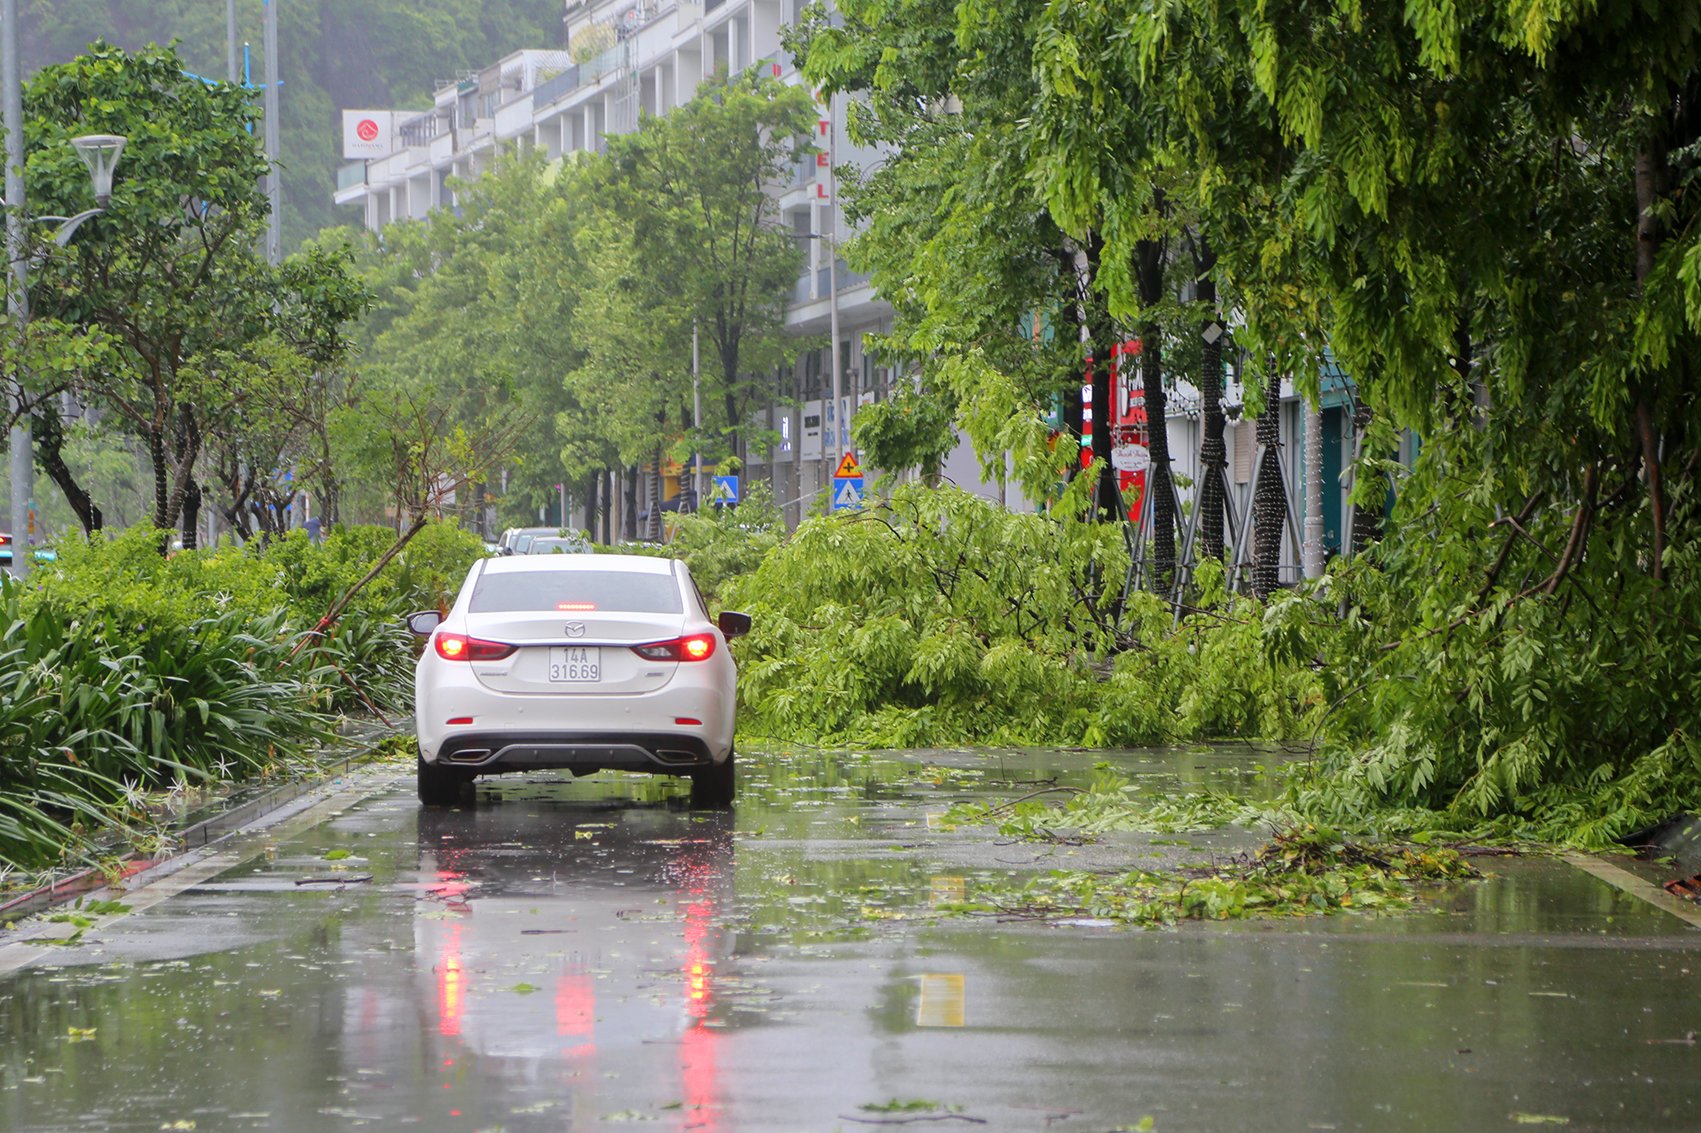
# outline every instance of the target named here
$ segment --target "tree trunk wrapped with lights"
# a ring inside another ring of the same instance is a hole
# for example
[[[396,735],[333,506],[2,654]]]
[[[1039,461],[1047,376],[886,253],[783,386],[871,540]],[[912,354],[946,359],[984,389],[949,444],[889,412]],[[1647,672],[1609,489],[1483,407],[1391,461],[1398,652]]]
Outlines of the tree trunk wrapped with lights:
[[[1287,502],[1280,461],[1280,377],[1272,368],[1267,375],[1263,410],[1256,422],[1256,436],[1260,453],[1256,491],[1252,506],[1254,531],[1253,540],[1252,590],[1259,597],[1266,597],[1278,588],[1281,545]]]

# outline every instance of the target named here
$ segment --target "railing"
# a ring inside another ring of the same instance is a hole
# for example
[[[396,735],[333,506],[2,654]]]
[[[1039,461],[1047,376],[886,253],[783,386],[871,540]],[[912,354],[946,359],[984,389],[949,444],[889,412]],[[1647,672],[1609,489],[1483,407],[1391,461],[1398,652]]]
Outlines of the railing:
[[[409,148],[426,145],[436,137],[445,132],[443,120],[433,112],[404,121],[397,132],[402,145]]]
[[[367,175],[367,166],[365,161],[358,161],[339,167],[337,174],[337,191],[348,189],[365,183]]]
[[[581,84],[580,66],[574,65],[563,72],[536,86],[533,91],[533,107],[543,106],[577,89]]]
[[[595,82],[606,74],[619,68],[625,60],[627,47],[622,43],[579,65],[579,69],[585,83]]]

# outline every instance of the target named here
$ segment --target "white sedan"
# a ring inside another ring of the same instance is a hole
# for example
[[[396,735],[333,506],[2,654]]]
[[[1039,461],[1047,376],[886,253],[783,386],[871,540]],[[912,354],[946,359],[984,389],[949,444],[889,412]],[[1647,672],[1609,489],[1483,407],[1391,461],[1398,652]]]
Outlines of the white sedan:
[[[736,671],[727,640],[749,631],[749,616],[726,611],[713,621],[684,563],[673,559],[623,555],[546,555],[482,559],[474,564],[446,616],[432,610],[408,616],[409,628],[428,639],[415,671],[419,800],[428,805],[453,804],[476,775],[559,767],[580,775],[603,769],[638,770],[691,777],[694,801],[710,806],[728,806],[733,797]]]

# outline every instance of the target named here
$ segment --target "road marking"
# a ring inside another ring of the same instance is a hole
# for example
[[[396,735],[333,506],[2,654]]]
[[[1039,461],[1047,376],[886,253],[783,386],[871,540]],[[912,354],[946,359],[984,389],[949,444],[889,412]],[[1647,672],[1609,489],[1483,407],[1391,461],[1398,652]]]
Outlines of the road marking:
[[[1701,928],[1701,905],[1672,895],[1647,880],[1608,862],[1590,855],[1572,852],[1562,855],[1567,862],[1631,896],[1645,901],[1679,918],[1693,927]]]

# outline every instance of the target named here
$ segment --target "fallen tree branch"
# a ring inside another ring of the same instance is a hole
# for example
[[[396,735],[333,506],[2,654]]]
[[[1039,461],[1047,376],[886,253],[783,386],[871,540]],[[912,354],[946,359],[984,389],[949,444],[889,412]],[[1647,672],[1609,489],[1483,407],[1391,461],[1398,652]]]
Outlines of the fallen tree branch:
[[[847,1115],[839,1115],[840,1120],[867,1125],[900,1125],[925,1122],[958,1121],[975,1124],[987,1124],[985,1119],[959,1114],[946,1114],[944,1115],[919,1115],[890,1118],[864,1118]]]

